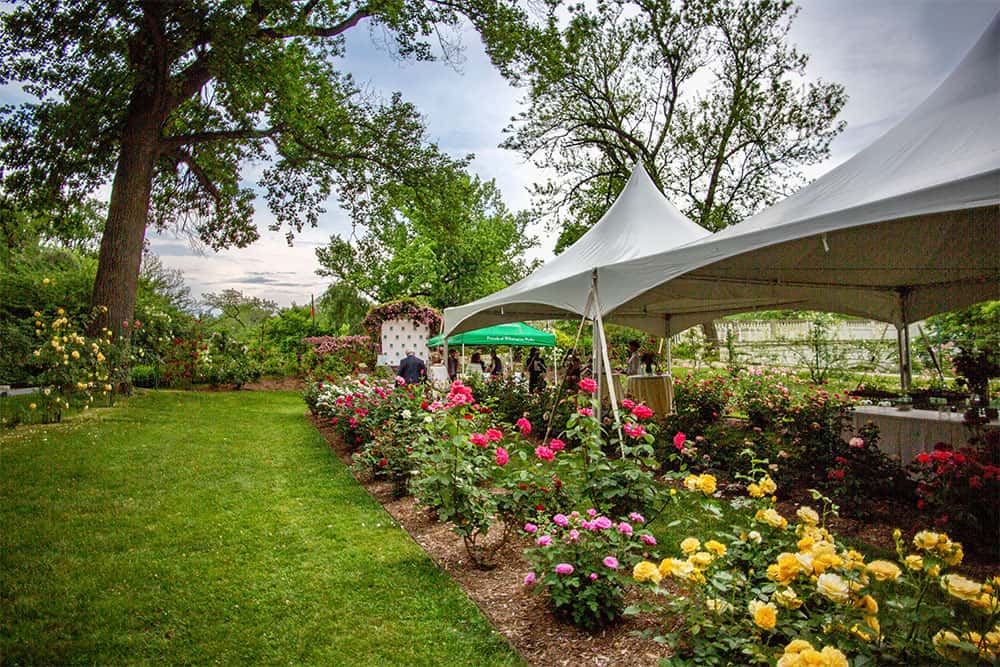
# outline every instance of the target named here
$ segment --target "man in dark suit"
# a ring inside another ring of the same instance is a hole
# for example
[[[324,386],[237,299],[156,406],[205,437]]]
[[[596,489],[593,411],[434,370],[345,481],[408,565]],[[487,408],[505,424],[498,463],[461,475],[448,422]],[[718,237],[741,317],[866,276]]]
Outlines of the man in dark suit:
[[[406,357],[401,361],[398,374],[405,380],[406,384],[416,384],[424,381],[427,373],[425,362],[415,355],[414,351],[408,349],[406,352]]]

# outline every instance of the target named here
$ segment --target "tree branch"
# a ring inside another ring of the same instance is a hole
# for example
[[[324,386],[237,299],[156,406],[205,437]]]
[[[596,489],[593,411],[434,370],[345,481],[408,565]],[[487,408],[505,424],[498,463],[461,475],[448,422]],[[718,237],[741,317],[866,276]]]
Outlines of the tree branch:
[[[178,148],[173,154],[177,161],[186,165],[190,173],[194,175],[199,184],[212,198],[215,202],[217,208],[221,207],[223,198],[218,188],[207,174],[196,161],[193,155],[182,149]]]
[[[161,144],[170,148],[216,141],[253,139],[267,138],[274,136],[279,128],[264,128],[262,129],[255,129],[220,131],[210,131],[168,136],[161,139]]]
[[[301,26],[297,27],[293,25],[277,26],[257,29],[256,39],[266,39],[275,40],[296,37],[314,37],[325,38],[338,36],[357,25],[363,19],[372,15],[371,10],[367,7],[361,7],[341,22],[331,26]]]

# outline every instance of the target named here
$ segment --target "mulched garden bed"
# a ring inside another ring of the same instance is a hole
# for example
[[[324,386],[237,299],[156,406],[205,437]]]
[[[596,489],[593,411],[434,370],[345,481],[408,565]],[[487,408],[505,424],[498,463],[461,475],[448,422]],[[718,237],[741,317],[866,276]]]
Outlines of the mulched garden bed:
[[[452,532],[450,525],[438,522],[432,514],[417,505],[413,497],[393,498],[391,484],[360,478],[360,482],[370,493],[431,557],[433,561],[459,585],[526,662],[539,667],[585,665],[626,667],[656,665],[660,659],[670,655],[669,648],[654,641],[636,636],[637,632],[656,628],[659,620],[649,615],[626,616],[614,626],[591,634],[579,630],[552,614],[543,595],[534,595],[523,587],[523,578],[528,569],[521,554],[522,545],[515,542],[506,547],[495,569],[483,571],[468,562],[461,538]],[[335,430],[322,420],[309,416],[313,423],[345,464],[350,465],[352,455]]]

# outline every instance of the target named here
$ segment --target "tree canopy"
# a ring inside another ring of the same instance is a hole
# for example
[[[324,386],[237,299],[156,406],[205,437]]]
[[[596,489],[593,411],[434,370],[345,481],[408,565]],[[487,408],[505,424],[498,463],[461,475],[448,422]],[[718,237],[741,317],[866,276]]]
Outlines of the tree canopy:
[[[364,91],[341,66],[348,32],[363,24],[380,31],[399,58],[431,59],[435,39],[449,52],[448,34],[467,19],[477,28],[493,61],[504,69],[529,32],[524,12],[507,0],[224,0],[209,3],[196,0],[26,0],[0,17],[0,83],[18,82],[38,100],[0,111],[0,154],[4,200],[15,200],[18,209],[40,210],[87,197],[99,186],[112,184],[93,297],[94,303],[110,306],[110,322],[126,320],[132,313],[146,225],[179,227],[215,249],[249,244],[259,236],[252,218],[255,193],[242,179],[245,164],[261,165],[259,184],[278,226],[290,234],[317,220],[331,194],[361,223],[383,187],[396,182],[418,183],[426,168],[446,158],[427,139],[418,112],[397,94],[381,100]]]
[[[470,176],[456,166],[437,174],[434,188],[422,190],[404,186],[395,187],[374,219],[354,239],[333,235],[328,245],[317,249],[321,275],[331,276],[341,283],[352,287],[379,303],[406,297],[418,297],[435,307],[442,308],[468,302],[502,288],[524,277],[534,267],[524,259],[524,252],[537,242],[526,233],[527,215],[508,212],[494,182]]]
[[[839,84],[803,82],[808,58],[788,43],[789,28],[797,12],[789,0],[609,0],[595,5],[574,5],[557,43],[548,39],[527,53],[514,79],[526,86],[528,108],[514,119],[504,146],[521,152],[540,167],[555,171],[555,177],[534,187],[536,206],[562,233],[557,250],[569,245],[596,221],[623,188],[635,163],[642,162],[659,188],[695,221],[714,231],[738,221],[779,198],[792,185],[800,183],[800,168],[828,157],[830,141],[844,126],[835,120],[847,97]]]

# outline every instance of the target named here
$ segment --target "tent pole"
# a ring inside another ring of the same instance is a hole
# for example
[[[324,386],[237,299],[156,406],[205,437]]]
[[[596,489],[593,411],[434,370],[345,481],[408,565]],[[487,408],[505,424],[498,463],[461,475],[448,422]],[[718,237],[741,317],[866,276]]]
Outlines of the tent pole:
[[[597,384],[595,393],[598,398],[595,413],[599,423],[602,417],[602,401],[601,403],[602,390],[600,342],[600,335],[598,323],[597,311],[599,307],[594,304],[594,312],[591,317],[592,333],[592,347],[591,360],[592,378]],[[592,272],[592,285],[588,301],[588,306],[595,300],[597,289],[598,273],[596,267]]]
[[[449,373],[448,346],[448,340],[446,335],[443,340],[443,361],[445,369],[446,380],[446,384],[449,385],[451,384],[451,379]]]
[[[671,318],[668,314],[666,317],[665,337],[666,355],[668,370],[668,375],[672,376],[672,360],[671,337],[672,333]]]
[[[907,301],[909,289],[902,287],[899,291],[899,300],[901,324],[897,331],[897,338],[901,391],[905,394],[909,393],[912,379],[910,351],[909,320]]]
[[[464,341],[461,346],[462,368],[462,373],[464,376],[467,372],[466,365],[465,346]]]

